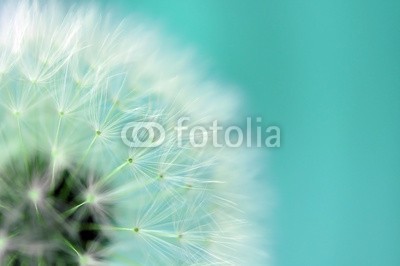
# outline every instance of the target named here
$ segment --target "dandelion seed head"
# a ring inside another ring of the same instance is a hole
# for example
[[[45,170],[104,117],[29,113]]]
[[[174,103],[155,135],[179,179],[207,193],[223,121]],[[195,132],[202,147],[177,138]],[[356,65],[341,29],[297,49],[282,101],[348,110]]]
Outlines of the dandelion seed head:
[[[258,194],[250,169],[254,164],[244,150],[220,150],[210,147],[198,148],[188,145],[178,146],[174,129],[177,120],[184,115],[191,118],[189,125],[204,124],[218,119],[222,122],[234,121],[237,97],[222,91],[221,84],[208,80],[193,65],[190,53],[175,50],[167,45],[160,33],[135,18],[118,23],[110,16],[93,6],[85,5],[68,8],[58,1],[20,1],[4,3],[0,13],[0,149],[2,153],[0,163],[0,265],[22,265],[36,263],[42,265],[253,265],[264,259],[257,253],[258,241],[256,235],[263,235],[261,229],[254,224],[250,207],[255,205],[251,194]],[[124,126],[130,123],[158,122],[166,130],[164,143],[155,147],[131,147],[122,141],[121,136]]]

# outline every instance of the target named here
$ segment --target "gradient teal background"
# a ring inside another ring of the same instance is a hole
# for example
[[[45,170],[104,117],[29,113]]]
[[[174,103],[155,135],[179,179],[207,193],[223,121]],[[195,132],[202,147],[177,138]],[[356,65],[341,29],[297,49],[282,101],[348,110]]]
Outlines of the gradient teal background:
[[[271,251],[276,265],[281,266],[373,266],[400,266],[400,20],[400,1],[322,0],[266,0],[262,1],[224,0],[146,0],[140,1],[118,0],[107,3],[126,13],[140,12],[161,25],[183,44],[196,47],[202,57],[212,60],[212,70],[222,78],[238,84],[245,90],[249,107],[248,114],[262,115],[265,121],[281,126],[283,133],[282,147],[278,150],[270,150],[270,158],[265,162],[270,170],[269,181],[278,195],[271,225],[273,232]]]

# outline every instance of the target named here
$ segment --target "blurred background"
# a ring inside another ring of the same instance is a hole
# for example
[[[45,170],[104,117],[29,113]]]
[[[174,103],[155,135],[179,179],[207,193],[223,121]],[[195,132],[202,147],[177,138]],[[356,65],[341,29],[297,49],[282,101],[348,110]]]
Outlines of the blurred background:
[[[276,195],[275,205],[269,225],[272,234],[269,249],[275,266],[337,266],[360,266],[400,266],[400,0],[382,0],[378,1],[362,0],[251,0],[179,0],[100,0],[125,14],[140,13],[157,23],[184,46],[196,47],[199,56],[211,62],[211,71],[222,79],[238,85],[245,93],[248,108],[245,115],[260,115],[266,123],[280,126],[282,131],[282,146],[278,149],[268,149],[269,156],[265,162],[269,176],[263,177],[272,187]]]

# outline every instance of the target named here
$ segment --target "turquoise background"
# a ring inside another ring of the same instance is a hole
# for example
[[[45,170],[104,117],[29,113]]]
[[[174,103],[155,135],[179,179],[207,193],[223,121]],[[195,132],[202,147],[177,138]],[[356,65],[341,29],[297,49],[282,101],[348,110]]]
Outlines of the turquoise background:
[[[400,266],[400,43],[400,1],[338,0],[291,0],[237,1],[231,0],[159,0],[127,1],[118,0],[105,3],[125,13],[139,12],[161,25],[184,45],[196,47],[201,57],[211,60],[213,73],[242,87],[246,92],[250,115],[262,115],[264,120],[280,126],[283,133],[282,148],[270,151],[270,158],[265,162],[270,172],[268,180],[277,194],[271,227],[273,232],[270,250],[274,259],[274,265],[283,266],[337,266]]]

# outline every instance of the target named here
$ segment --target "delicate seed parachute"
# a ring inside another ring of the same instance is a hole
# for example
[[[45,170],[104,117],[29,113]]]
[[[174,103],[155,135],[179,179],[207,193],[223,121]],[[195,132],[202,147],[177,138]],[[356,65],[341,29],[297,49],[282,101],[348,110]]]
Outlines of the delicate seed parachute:
[[[218,85],[189,70],[192,68],[185,55],[165,51],[158,35],[135,20],[116,24],[107,16],[100,16],[99,10],[89,6],[66,9],[58,3],[19,1],[2,5],[0,21],[0,265],[261,265],[263,258],[257,251],[260,247],[255,235],[263,235],[253,222],[249,206],[256,205],[245,192],[257,193],[251,185],[253,162],[246,153],[237,149],[196,148],[186,144],[178,145],[174,127],[181,116],[191,117],[189,124],[205,124],[217,119],[225,123],[234,118],[234,100],[221,92]],[[129,122],[157,122],[165,127],[166,135],[163,144],[156,147],[131,147],[122,141],[121,132]]]

